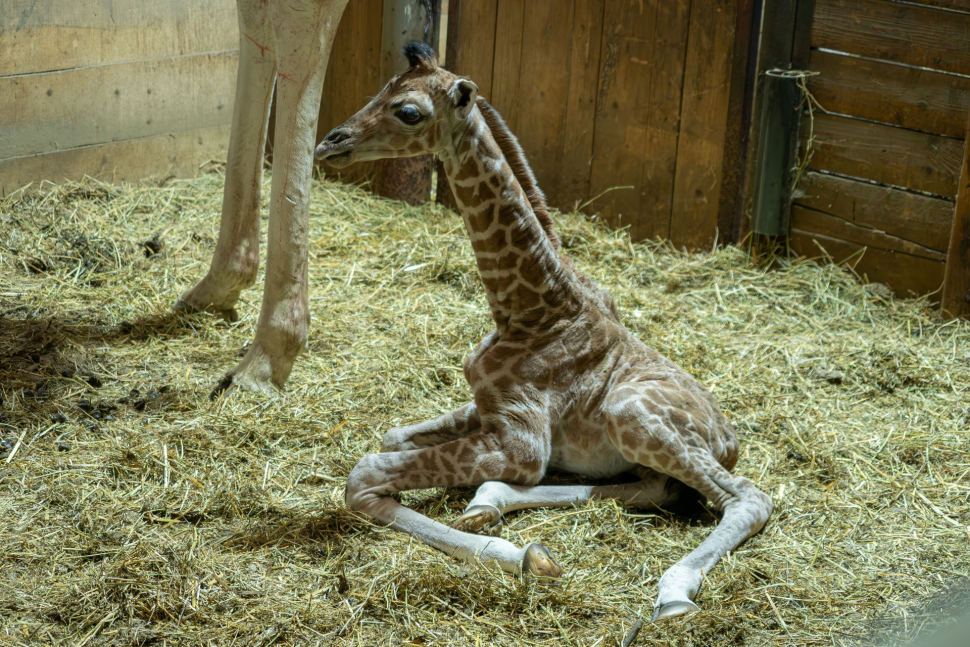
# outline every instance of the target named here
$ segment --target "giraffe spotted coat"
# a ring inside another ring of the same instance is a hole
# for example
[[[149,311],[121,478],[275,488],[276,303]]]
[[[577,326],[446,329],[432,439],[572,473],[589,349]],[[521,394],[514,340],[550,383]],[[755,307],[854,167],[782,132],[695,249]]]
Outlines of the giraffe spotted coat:
[[[394,79],[361,111],[330,132],[315,154],[337,168],[361,160],[432,153],[440,157],[466,225],[496,327],[467,358],[463,369],[474,399],[466,405],[433,421],[390,430],[384,437],[382,452],[363,457],[347,478],[347,504],[455,556],[499,565],[507,571],[558,577],[562,569],[546,547],[533,544],[521,549],[499,537],[503,512],[530,507],[577,504],[595,497],[614,497],[627,504],[650,508],[672,502],[689,486],[708,498],[724,515],[719,525],[699,547],[668,569],[659,581],[655,620],[696,611],[694,599],[706,574],[726,552],[760,530],[772,512],[771,500],[746,479],[730,473],[738,459],[738,440],[710,392],[688,373],[631,334],[622,324],[611,298],[583,275],[563,256],[541,193],[519,145],[500,117],[477,93],[475,83],[439,68],[429,47],[413,44],[404,49],[412,67]],[[448,527],[397,503],[391,495],[411,488],[481,485],[456,525]],[[550,469],[599,478],[631,472],[641,480],[614,486],[538,486]]]

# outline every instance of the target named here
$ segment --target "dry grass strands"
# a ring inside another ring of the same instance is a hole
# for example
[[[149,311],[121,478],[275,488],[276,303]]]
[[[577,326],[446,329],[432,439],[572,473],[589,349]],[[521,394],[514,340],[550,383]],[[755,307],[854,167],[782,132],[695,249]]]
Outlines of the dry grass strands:
[[[312,325],[309,352],[298,361],[286,393],[275,400],[241,393],[210,403],[207,393],[252,336],[260,291],[245,291],[236,324],[206,315],[176,316],[168,306],[204,273],[216,238],[223,177],[213,174],[161,187],[115,188],[86,181],[0,202],[0,643],[19,645],[620,645],[637,618],[648,617],[658,575],[709,534],[710,516],[639,515],[602,501],[576,510],[538,510],[509,515],[508,539],[547,544],[568,571],[554,587],[462,565],[396,532],[374,526],[342,505],[343,480],[360,455],[375,450],[388,426],[429,418],[468,400],[460,360],[492,325],[460,218],[439,207],[413,208],[332,183],[313,183],[310,260]],[[969,576],[970,474],[970,325],[941,321],[922,301],[896,301],[867,291],[838,267],[783,262],[771,272],[758,269],[736,248],[689,256],[657,244],[631,245],[627,237],[575,215],[556,215],[564,246],[580,267],[614,294],[625,321],[643,338],[709,384],[742,437],[741,472],[774,497],[777,509],[767,528],[711,572],[698,599],[703,612],[668,625],[644,625],[633,645],[848,645],[873,636],[903,640],[937,622],[958,576]],[[405,494],[404,502],[446,523],[460,514],[470,490],[432,490]]]

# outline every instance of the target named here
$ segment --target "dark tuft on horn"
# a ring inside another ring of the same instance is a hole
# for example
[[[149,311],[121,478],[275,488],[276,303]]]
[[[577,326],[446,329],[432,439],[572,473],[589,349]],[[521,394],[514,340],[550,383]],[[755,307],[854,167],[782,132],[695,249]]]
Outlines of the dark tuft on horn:
[[[415,67],[424,66],[433,68],[437,66],[436,56],[432,47],[425,43],[417,41],[412,41],[403,48],[402,52],[408,60],[410,67]]]

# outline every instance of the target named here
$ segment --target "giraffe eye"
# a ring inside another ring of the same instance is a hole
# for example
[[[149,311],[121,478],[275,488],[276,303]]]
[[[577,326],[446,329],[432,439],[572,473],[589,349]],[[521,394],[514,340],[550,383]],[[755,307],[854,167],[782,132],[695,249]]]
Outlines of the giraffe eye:
[[[397,113],[398,118],[405,123],[411,125],[417,124],[422,118],[422,116],[418,109],[413,106],[408,105],[401,108]]]

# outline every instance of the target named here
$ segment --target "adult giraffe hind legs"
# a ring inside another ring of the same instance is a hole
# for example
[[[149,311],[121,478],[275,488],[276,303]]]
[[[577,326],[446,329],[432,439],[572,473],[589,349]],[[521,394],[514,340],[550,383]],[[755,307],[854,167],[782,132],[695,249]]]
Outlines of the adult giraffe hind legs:
[[[277,94],[277,117],[268,235],[266,275],[262,305],[253,341],[241,363],[227,373],[214,394],[238,388],[273,393],[285,384],[296,358],[305,348],[309,323],[307,291],[308,214],[313,150],[324,77],[334,35],[348,0],[295,0],[267,3],[263,0],[237,0],[240,31],[240,60],[219,238],[208,274],[196,286],[184,293],[175,305],[176,311],[215,311],[230,320],[238,318],[234,307],[242,290],[255,282],[258,266],[260,185],[269,111],[275,83]]]

